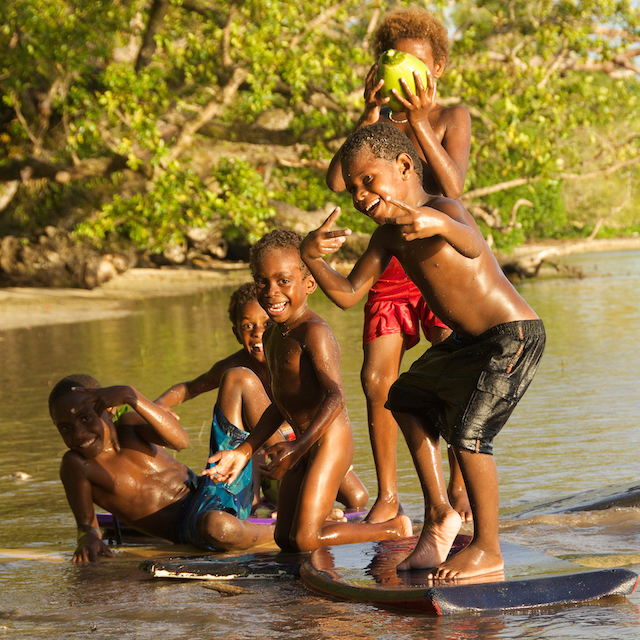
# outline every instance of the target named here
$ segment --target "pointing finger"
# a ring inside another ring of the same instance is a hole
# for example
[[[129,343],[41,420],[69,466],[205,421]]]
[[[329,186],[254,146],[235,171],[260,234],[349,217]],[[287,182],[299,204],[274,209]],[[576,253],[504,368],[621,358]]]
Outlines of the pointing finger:
[[[326,219],[323,223],[320,228],[323,231],[328,230],[331,226],[339,217],[341,213],[340,207],[336,207]]]
[[[395,206],[404,210],[410,213],[413,213],[417,210],[413,206],[406,203],[405,202],[395,198],[393,196],[387,195],[385,200]]]

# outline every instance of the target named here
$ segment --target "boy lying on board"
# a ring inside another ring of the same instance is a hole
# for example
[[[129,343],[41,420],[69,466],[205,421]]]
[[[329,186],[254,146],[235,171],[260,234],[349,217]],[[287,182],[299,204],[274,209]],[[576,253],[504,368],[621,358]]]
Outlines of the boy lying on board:
[[[163,408],[171,408],[204,393],[219,388],[211,434],[210,455],[222,448],[230,448],[219,442],[219,425],[227,422],[246,433],[252,431],[259,418],[271,402],[271,390],[263,343],[264,332],[273,322],[257,301],[255,283],[251,282],[242,285],[232,293],[228,310],[233,332],[242,348],[231,355],[217,362],[206,372],[192,380],[176,384],[162,394],[155,402]],[[368,492],[353,470],[349,469],[340,486],[337,499],[349,509],[364,509],[368,500]],[[262,483],[266,497],[272,505],[277,506],[277,482],[268,480]],[[285,429],[280,429],[266,442],[267,447],[294,435],[288,424]],[[254,506],[259,499],[260,481],[257,465],[254,464]],[[270,483],[276,484],[275,490],[269,488]],[[335,515],[342,515],[339,509]]]
[[[248,438],[234,450],[219,451],[208,460],[214,466],[202,472],[217,482],[232,482],[252,456],[286,419],[296,434],[296,441],[278,443],[267,450],[267,455],[273,456],[271,462],[263,467],[268,477],[281,479],[278,514],[275,535],[276,542],[283,549],[309,551],[323,546],[406,536],[411,535],[411,522],[403,515],[379,524],[326,522],[338,490],[352,462],[354,443],[346,410],[344,393],[339,368],[340,351],[335,337],[326,323],[307,306],[307,297],[316,289],[316,283],[301,260],[298,250],[301,236],[290,230],[276,230],[264,236],[251,250],[251,267],[257,289],[257,300],[275,324],[264,333],[264,349],[270,376],[273,400]]]
[[[225,487],[213,484],[206,476],[198,476],[167,453],[165,447],[178,451],[188,446],[188,435],[175,418],[129,386],[102,387],[92,376],[79,374],[66,377],[56,384],[49,397],[49,412],[68,449],[62,458],[60,476],[78,527],[78,546],[73,557],[74,561],[97,561],[99,554],[112,558],[113,554],[103,542],[93,505],[97,504],[123,522],[153,536],[210,550],[242,550],[273,540],[273,527],[241,520],[223,509],[232,507],[237,499]],[[126,405],[134,409],[113,420],[115,408]]]
[[[435,568],[430,576],[442,579],[465,578],[501,570],[504,566],[498,539],[499,502],[497,469],[492,454],[492,442],[530,384],[545,346],[544,324],[505,277],[473,219],[458,201],[424,192],[421,160],[408,137],[391,125],[379,123],[360,128],[348,137],[341,151],[343,177],[356,209],[380,225],[372,236],[369,245],[347,277],[330,268],[322,256],[337,251],[349,231],[329,230],[340,211],[334,211],[320,228],[307,236],[301,247],[301,256],[327,296],[342,307],[362,298],[382,274],[395,255],[436,316],[454,331],[450,337],[427,350],[391,387],[387,404],[402,430],[416,466],[425,499],[425,524],[415,549],[398,569]],[[473,513],[474,537],[469,547],[446,559],[462,522],[448,500],[439,447],[440,434],[451,445],[460,464]]]

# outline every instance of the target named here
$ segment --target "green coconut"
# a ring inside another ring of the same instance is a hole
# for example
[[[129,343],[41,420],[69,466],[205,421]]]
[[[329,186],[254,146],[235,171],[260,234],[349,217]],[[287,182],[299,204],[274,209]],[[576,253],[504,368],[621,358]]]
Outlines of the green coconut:
[[[377,80],[383,79],[384,83],[379,93],[384,98],[389,97],[390,101],[386,104],[394,111],[402,112],[406,109],[393,94],[392,89],[396,89],[401,97],[408,97],[399,81],[404,78],[411,92],[416,94],[416,85],[414,71],[418,71],[424,88],[428,86],[427,74],[428,68],[421,60],[410,54],[400,51],[389,49],[381,54],[378,63]]]

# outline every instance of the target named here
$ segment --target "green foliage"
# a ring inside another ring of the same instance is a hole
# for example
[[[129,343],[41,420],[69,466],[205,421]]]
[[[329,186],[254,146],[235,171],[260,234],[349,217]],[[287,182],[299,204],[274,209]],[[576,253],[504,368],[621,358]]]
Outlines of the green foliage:
[[[374,11],[411,3],[318,0],[314,3],[254,0],[239,3],[167,1],[165,21],[154,30],[155,51],[151,63],[137,67],[137,53],[150,20],[148,0],[14,0],[0,4],[0,169],[32,157],[38,162],[75,167],[117,155],[147,181],[147,188],[133,195],[114,194],[77,231],[100,242],[109,234],[120,234],[144,249],[159,252],[169,244],[183,242],[189,227],[213,224],[232,242],[253,243],[266,231],[273,212],[266,201],[270,196],[310,210],[332,201],[344,208],[340,225],[371,232],[373,223],[354,211],[347,196],[327,191],[323,170],[340,140],[352,130],[361,112],[364,79],[374,59],[364,44]],[[505,235],[493,229],[495,244],[506,248],[531,238],[551,238],[581,233],[603,218],[602,230],[637,226],[640,215],[631,204],[617,212],[616,192],[604,188],[585,202],[566,185],[577,176],[632,162],[640,153],[640,137],[626,136],[640,125],[640,82],[619,63],[640,39],[637,3],[619,0],[461,0],[453,4],[440,0],[428,6],[444,17],[454,36],[447,70],[438,83],[439,98],[466,105],[472,117],[471,155],[466,185],[471,204],[498,211],[504,224],[516,199],[528,198],[535,206],[519,208],[520,226]],[[39,205],[27,208],[19,197],[7,212],[32,226],[47,223],[47,210],[60,217],[70,187],[52,187],[32,191]],[[261,116],[274,108],[286,113],[286,131],[265,131],[257,125]],[[247,73],[236,92],[227,90],[237,68]],[[629,171],[619,184],[625,193],[639,166],[625,164]],[[205,124],[216,130],[216,141],[204,138]],[[490,186],[501,192],[482,196]],[[261,135],[272,145],[266,150]]]

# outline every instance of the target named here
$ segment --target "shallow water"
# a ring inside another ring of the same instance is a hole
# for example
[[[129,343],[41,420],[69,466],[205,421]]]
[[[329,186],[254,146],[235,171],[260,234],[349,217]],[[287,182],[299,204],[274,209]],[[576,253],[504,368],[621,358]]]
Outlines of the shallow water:
[[[170,550],[160,544],[150,548],[127,547],[112,561],[81,567],[69,563],[75,544],[75,525],[58,478],[59,459],[65,448],[47,414],[46,400],[50,387],[65,374],[83,372],[95,375],[103,384],[130,383],[152,398],[175,382],[191,378],[209,368],[214,362],[237,348],[225,313],[230,289],[186,297],[153,300],[137,305],[135,313],[123,318],[0,332],[0,616],[0,636],[35,638],[177,638],[324,638],[349,636],[353,638],[636,638],[640,636],[640,595],[581,606],[523,612],[457,616],[441,619],[396,613],[366,605],[334,602],[310,593],[299,581],[267,581],[243,583],[247,590],[241,596],[225,598],[196,582],[155,581],[136,568],[141,556]],[[597,275],[579,280],[551,280],[521,284],[519,290],[546,323],[548,348],[534,382],[495,444],[501,485],[502,539],[552,554],[570,556],[592,566],[625,566],[640,571],[640,508],[517,518],[517,510],[583,491],[638,481],[640,449],[640,393],[636,384],[640,362],[640,251],[571,257],[570,261]],[[331,325],[343,348],[342,371],[356,442],[355,469],[374,495],[376,482],[367,438],[365,408],[359,380],[362,308],[342,313],[317,292],[310,303]],[[189,449],[176,455],[195,470],[204,463],[214,393],[185,404],[180,413],[192,441]],[[406,511],[414,520],[422,516],[422,497],[406,447],[402,443],[398,451],[401,498]],[[406,368],[426,344],[412,349],[404,359]],[[18,471],[33,476],[24,482],[7,476]]]

